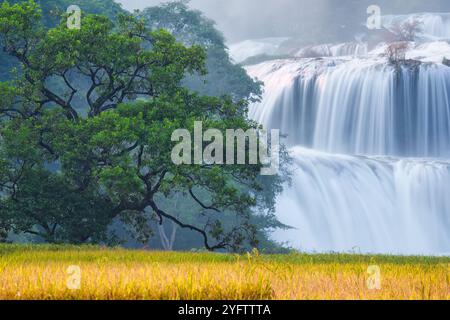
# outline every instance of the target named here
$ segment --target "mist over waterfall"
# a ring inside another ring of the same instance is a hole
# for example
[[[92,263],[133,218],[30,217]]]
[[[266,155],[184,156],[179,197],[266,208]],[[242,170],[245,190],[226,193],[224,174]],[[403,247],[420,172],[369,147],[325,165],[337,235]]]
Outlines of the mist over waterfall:
[[[294,177],[292,186],[278,199],[277,214],[282,222],[293,227],[292,230],[275,232],[275,238],[302,250],[324,252],[332,251],[345,252],[353,251],[396,254],[450,254],[450,67],[443,63],[450,55],[450,46],[446,39],[450,39],[450,15],[419,14],[417,15],[383,17],[383,23],[387,28],[397,22],[421,18],[423,29],[417,40],[409,43],[405,63],[391,64],[385,54],[387,45],[382,42],[369,51],[364,43],[354,46],[339,44],[316,47],[315,52],[320,52],[320,57],[308,57],[303,53],[312,51],[300,48],[290,59],[272,60],[246,67],[250,75],[264,82],[265,90],[262,101],[250,106],[250,117],[270,129],[281,129],[295,161],[293,167]]]

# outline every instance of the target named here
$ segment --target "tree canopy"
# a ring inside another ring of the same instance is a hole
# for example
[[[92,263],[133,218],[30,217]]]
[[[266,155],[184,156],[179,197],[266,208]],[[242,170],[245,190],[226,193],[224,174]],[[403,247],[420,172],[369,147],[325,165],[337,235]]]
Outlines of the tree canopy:
[[[39,6],[41,10],[41,17],[43,25],[47,28],[55,27],[59,24],[63,15],[70,5],[77,5],[81,7],[85,13],[105,15],[113,20],[117,18],[118,15],[125,12],[121,7],[121,6],[112,0],[37,0],[36,2]],[[10,73],[12,68],[17,66],[17,60],[13,57],[9,56],[1,51],[0,54],[0,74],[0,81],[10,79],[13,77]],[[23,2],[23,0],[8,0],[9,5]]]

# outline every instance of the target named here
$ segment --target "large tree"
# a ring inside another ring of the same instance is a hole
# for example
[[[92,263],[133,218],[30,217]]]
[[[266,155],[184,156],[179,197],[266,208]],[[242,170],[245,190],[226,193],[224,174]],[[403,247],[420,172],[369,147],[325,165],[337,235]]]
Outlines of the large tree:
[[[81,30],[68,29],[65,23],[47,30],[42,23],[39,7],[32,1],[11,5],[6,2],[0,7],[0,44],[7,53],[21,62],[21,71],[13,82],[0,85],[0,92],[5,98],[1,104],[0,179],[1,195],[0,224],[18,232],[36,234],[50,242],[91,242],[106,241],[108,227],[115,218],[130,223],[143,236],[149,236],[146,210],[161,224],[166,220],[198,233],[208,250],[225,249],[239,250],[248,240],[253,246],[257,229],[251,222],[251,208],[257,208],[269,218],[273,218],[273,198],[280,190],[281,178],[272,178],[270,192],[261,192],[260,165],[174,165],[171,159],[173,144],[170,139],[174,130],[184,128],[193,131],[194,121],[203,121],[203,130],[237,128],[245,130],[259,127],[246,118],[247,101],[228,98],[203,97],[184,89],[181,84],[187,73],[205,74],[205,52],[199,45],[184,46],[165,30],[149,31],[143,22],[128,15],[121,15],[115,24],[106,16],[88,15],[83,17]],[[206,218],[201,226],[184,222],[178,213],[163,210],[158,200],[172,197],[177,194],[188,196],[199,205]],[[224,212],[233,213],[237,223],[224,226],[220,218]]]
[[[190,8],[188,0],[163,3],[157,6],[147,8],[135,14],[139,19],[143,19],[146,26],[152,30],[166,29],[179,41],[187,46],[200,45],[207,53],[205,64],[207,71],[206,75],[188,74],[181,83],[188,88],[203,95],[218,96],[229,95],[236,101],[243,99],[250,100],[259,99],[261,92],[261,83],[252,79],[242,66],[235,64],[230,58],[223,34],[217,29],[214,21],[204,16],[202,12]],[[193,234],[182,230],[175,224],[169,222],[162,225],[157,226],[161,247],[167,249],[175,248],[182,249],[200,246]],[[171,198],[161,199],[161,204],[166,210],[178,212],[182,212],[182,218],[193,224],[202,224],[206,217],[199,213],[198,205],[190,199],[180,194],[176,194]],[[257,226],[257,237],[265,248],[278,248],[277,243],[270,243],[268,230],[284,227],[276,219],[265,216],[261,218],[257,215],[252,215],[252,223]],[[231,213],[222,215],[221,221],[225,226],[231,221],[236,222]],[[264,179],[264,189],[270,188],[271,184],[270,179]],[[200,194],[200,200],[204,194]]]

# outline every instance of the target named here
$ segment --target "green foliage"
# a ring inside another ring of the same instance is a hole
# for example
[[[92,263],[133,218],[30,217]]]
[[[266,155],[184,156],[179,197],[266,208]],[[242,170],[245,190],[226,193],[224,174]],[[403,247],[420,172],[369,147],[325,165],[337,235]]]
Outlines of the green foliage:
[[[107,241],[107,228],[110,222],[111,206],[99,196],[89,190],[80,191],[72,189],[61,175],[51,173],[47,170],[30,170],[22,176],[13,196],[2,203],[2,218],[9,222],[13,231],[20,233],[24,232],[29,234],[36,235],[51,243],[79,243]]]
[[[36,2],[41,10],[40,17],[45,28],[53,28],[59,24],[63,15],[70,5],[78,5],[84,14],[102,14],[112,19],[116,19],[121,14],[125,12],[120,5],[111,0],[38,0]],[[12,68],[17,66],[18,60],[2,52],[0,52],[0,61],[3,61],[0,65],[0,81],[11,79],[11,75],[10,72]],[[2,5],[11,4],[11,5],[24,3],[24,0],[9,0],[7,1],[3,1]],[[36,10],[32,10],[30,18],[34,18],[35,14],[39,14]],[[31,7],[35,5],[30,3]]]
[[[47,31],[43,28],[38,7],[31,1],[21,5],[13,5],[3,4],[0,14],[0,42],[6,52],[20,60],[24,75],[18,81],[22,90],[27,92],[28,103],[38,105],[33,112],[49,106],[56,105],[64,109],[68,117],[76,119],[78,115],[74,103],[76,97],[81,95],[88,104],[88,111],[91,116],[115,107],[126,100],[135,99],[138,95],[149,96],[175,92],[186,72],[203,72],[204,51],[198,46],[186,47],[176,42],[170,34],[163,30],[147,33],[141,23],[125,15],[119,16],[119,21],[115,26],[107,17],[92,15],[84,17],[81,30],[69,30],[63,21],[60,25]],[[152,50],[142,50],[145,41]]]
[[[368,265],[385,264],[393,266],[410,265],[416,265],[430,268],[434,266],[446,268],[450,262],[450,257],[446,256],[438,257],[434,256],[409,256],[346,254],[333,253],[325,254],[311,254],[295,252],[288,254],[259,254],[255,251],[239,255],[235,254],[178,252],[173,253],[157,252],[149,252],[138,250],[125,250],[118,248],[106,249],[97,246],[87,245],[76,246],[72,245],[42,245],[0,244],[0,257],[24,263],[30,262],[30,258],[36,262],[56,262],[60,263],[71,262],[76,258],[81,263],[87,263],[95,261],[107,261],[113,263],[147,263],[154,264],[156,258],[162,265],[169,264],[175,264],[181,267],[184,263],[207,263],[213,265],[220,263],[236,264],[238,262],[246,262],[254,264],[273,263],[279,263],[285,266],[309,265],[313,264],[333,266],[338,265],[361,265],[361,270],[366,271]]]
[[[182,86],[186,74],[205,74],[205,51],[198,45],[184,46],[165,30],[148,31],[144,22],[127,15],[120,15],[115,23],[105,16],[84,15],[81,30],[68,29],[64,20],[56,27],[47,29],[42,21],[39,6],[31,1],[13,5],[4,3],[0,9],[0,43],[6,52],[20,61],[21,69],[12,83],[3,83],[0,88],[6,99],[1,104],[0,177],[0,230],[11,230],[36,235],[49,242],[84,243],[116,242],[116,237],[108,237],[108,227],[115,221],[120,220],[136,232],[135,238],[145,241],[151,236],[148,219],[162,224],[168,221],[198,234],[207,249],[241,250],[247,245],[256,246],[258,232],[251,209],[257,209],[273,223],[273,199],[281,190],[282,177],[276,177],[264,191],[259,180],[260,165],[246,166],[174,165],[171,159],[173,144],[171,137],[175,129],[184,128],[193,132],[194,121],[203,121],[203,130],[237,128],[245,130],[259,127],[246,118],[247,102],[230,98],[206,97],[190,92]],[[203,218],[193,219],[163,209],[160,202],[180,195],[194,201]],[[223,217],[230,217],[229,222],[223,223]]]

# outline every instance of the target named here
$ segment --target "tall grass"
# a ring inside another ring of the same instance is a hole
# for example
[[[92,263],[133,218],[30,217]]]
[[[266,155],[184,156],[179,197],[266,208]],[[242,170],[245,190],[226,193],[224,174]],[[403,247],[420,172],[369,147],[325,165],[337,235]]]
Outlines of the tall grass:
[[[0,245],[0,299],[180,299],[184,300],[211,299],[360,299],[450,299],[450,258],[375,256],[329,254],[321,255],[292,254],[288,255],[261,255],[256,252],[242,256],[237,255],[202,253],[172,253],[107,249],[95,247]],[[381,290],[370,290],[367,284],[368,277],[367,268],[372,265],[380,266]],[[79,290],[70,290],[67,284],[72,275],[67,273],[68,266],[78,266],[81,271]]]

